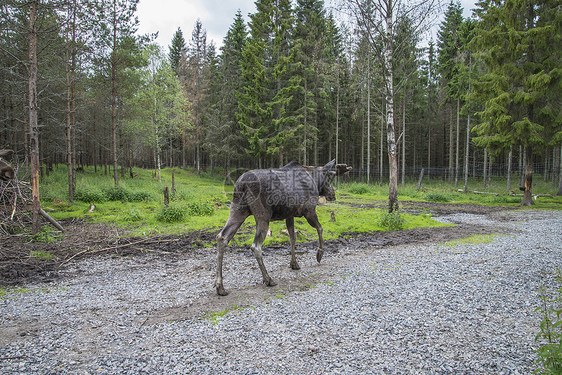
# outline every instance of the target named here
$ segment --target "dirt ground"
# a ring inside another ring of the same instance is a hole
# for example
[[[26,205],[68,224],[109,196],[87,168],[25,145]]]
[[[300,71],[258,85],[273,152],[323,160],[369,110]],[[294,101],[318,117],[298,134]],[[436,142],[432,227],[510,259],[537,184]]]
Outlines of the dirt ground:
[[[215,241],[216,232],[203,230],[179,235],[153,236],[149,238],[140,238],[128,237],[126,231],[118,228],[72,220],[68,220],[61,223],[65,228],[64,235],[55,241],[48,243],[31,242],[28,236],[13,236],[1,238],[0,257],[0,286],[10,286],[30,282],[47,282],[61,276],[59,271],[73,261],[103,254],[112,253],[121,256],[152,254],[164,256],[176,256],[181,253],[188,253]],[[337,252],[340,246],[369,247],[378,247],[442,241],[465,237],[474,234],[490,233],[491,227],[472,225],[446,228],[418,228],[409,230],[390,232],[356,233],[348,233],[345,237],[326,241],[326,252]],[[402,211],[414,214],[425,212],[436,216],[454,213],[490,214],[511,209],[507,207],[496,207],[462,204],[419,202],[401,202]],[[298,244],[302,252],[316,251],[317,241]],[[43,251],[55,256],[50,259],[38,259],[29,255],[32,251],[39,252]],[[287,253],[286,246],[267,246],[263,252]],[[231,250],[238,252],[249,252],[247,248],[236,247]],[[380,202],[380,206],[384,207],[387,202]]]

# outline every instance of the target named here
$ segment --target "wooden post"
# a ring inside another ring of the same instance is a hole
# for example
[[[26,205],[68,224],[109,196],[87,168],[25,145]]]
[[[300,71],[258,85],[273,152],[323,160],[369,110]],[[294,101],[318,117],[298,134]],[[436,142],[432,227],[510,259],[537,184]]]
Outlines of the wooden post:
[[[175,172],[176,171],[172,170],[172,193],[174,196],[176,192],[175,183]]]

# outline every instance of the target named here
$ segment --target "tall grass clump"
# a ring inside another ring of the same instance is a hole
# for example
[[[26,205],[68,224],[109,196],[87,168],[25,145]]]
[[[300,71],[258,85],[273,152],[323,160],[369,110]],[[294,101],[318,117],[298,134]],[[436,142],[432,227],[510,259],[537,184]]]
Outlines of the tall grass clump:
[[[157,214],[156,219],[161,222],[168,223],[175,223],[183,221],[187,216],[187,211],[184,207],[176,205],[171,205],[167,206],[163,206]]]
[[[350,193],[355,194],[361,195],[365,194],[369,192],[369,188],[366,184],[356,183],[352,183],[348,185],[346,190]]]
[[[540,331],[535,340],[542,341],[543,345],[537,350],[539,357],[538,361],[542,368],[535,373],[544,374],[562,374],[562,273],[559,268],[556,279],[558,286],[554,297],[549,299],[545,293],[541,296],[542,306],[536,310],[541,312],[543,317],[540,326]]]
[[[207,202],[189,202],[187,205],[187,211],[190,216],[210,216],[214,214],[214,209],[213,205]]]
[[[452,199],[450,195],[444,193],[438,192],[428,192],[424,197],[424,199],[430,202],[445,203],[450,202]]]
[[[95,188],[89,189],[80,188],[75,191],[74,196],[75,199],[86,203],[101,203],[107,201],[107,197],[105,196],[104,192],[99,189]]]
[[[378,225],[384,229],[388,231],[393,231],[402,230],[405,224],[405,220],[398,210],[396,210],[390,213],[385,213],[380,216],[378,220]]]

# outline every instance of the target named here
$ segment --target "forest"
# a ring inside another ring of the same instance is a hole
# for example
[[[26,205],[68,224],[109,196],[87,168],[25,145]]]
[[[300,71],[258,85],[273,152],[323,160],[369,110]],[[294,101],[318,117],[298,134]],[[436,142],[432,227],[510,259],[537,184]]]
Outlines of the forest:
[[[227,175],[232,168],[278,167],[294,159],[305,165],[322,165],[331,159],[354,166],[352,179],[372,184],[390,181],[390,206],[398,183],[421,175],[459,185],[473,177],[485,181],[492,175],[508,177],[507,190],[523,186],[530,201],[532,172],[537,173],[562,194],[561,48],[562,14],[558,0],[481,0],[470,18],[463,18],[460,2],[385,0],[341,0],[337,8],[327,8],[323,0],[256,0],[256,11],[247,23],[238,11],[220,48],[207,41],[205,26],[198,20],[188,35],[178,28],[169,47],[154,43],[154,35],[138,35],[137,0],[5,0],[0,7],[0,97],[0,149],[14,150],[12,161],[33,183],[59,165],[68,165],[69,199],[73,199],[77,173],[87,165],[118,180],[134,176],[134,168],[188,167]],[[429,28],[438,26],[437,39],[427,38]],[[443,21],[434,25],[441,8],[445,13]]]

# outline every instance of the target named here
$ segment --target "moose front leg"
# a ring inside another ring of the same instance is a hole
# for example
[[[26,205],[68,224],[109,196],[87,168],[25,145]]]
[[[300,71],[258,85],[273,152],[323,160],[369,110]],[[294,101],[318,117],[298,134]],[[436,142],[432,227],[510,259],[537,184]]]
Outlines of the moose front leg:
[[[223,296],[229,295],[225,290],[223,284],[223,280],[222,269],[224,253],[227,243],[226,239],[220,234],[217,237],[217,250],[218,254],[217,259],[217,266],[215,283],[215,287],[218,295]]]
[[[291,269],[295,270],[299,270],[301,268],[300,267],[296,259],[296,251],[295,249],[296,237],[294,229],[294,217],[290,217],[286,219],[286,224],[289,237],[290,241],[291,251],[291,258],[290,265]]]

